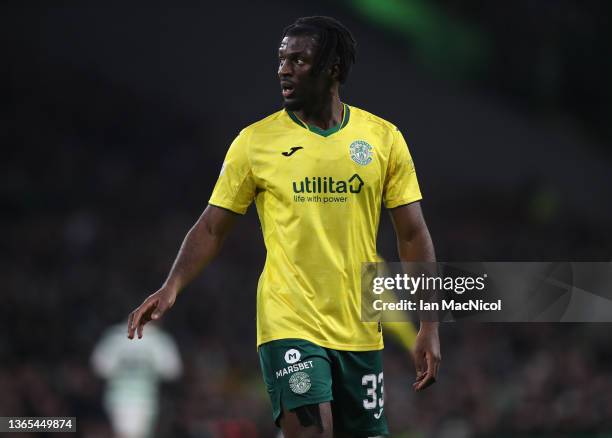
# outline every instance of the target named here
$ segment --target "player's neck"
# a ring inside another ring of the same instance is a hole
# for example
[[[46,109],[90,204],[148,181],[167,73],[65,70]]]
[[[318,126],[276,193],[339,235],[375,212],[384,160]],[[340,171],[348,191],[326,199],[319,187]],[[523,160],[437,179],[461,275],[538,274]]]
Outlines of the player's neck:
[[[299,119],[308,125],[317,127],[323,130],[327,130],[341,123],[343,118],[344,105],[341,101],[337,92],[332,92],[329,97],[329,98],[317,103],[316,105],[311,108],[306,108],[294,112]]]

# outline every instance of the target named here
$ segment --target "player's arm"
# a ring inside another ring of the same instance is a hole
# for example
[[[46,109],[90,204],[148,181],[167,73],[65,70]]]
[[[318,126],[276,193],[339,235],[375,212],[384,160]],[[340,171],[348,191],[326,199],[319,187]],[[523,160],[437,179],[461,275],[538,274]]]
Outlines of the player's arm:
[[[418,201],[409,204],[397,207],[390,210],[392,221],[395,229],[400,260],[404,262],[435,262],[435,254],[433,244]],[[417,375],[416,381],[413,386],[416,391],[424,389],[435,382],[441,358],[438,331],[438,322],[420,321],[420,328],[415,340],[414,352],[415,364]]]
[[[145,299],[143,303],[130,314],[128,321],[128,337],[132,340],[136,332],[141,339],[144,325],[151,320],[159,319],[174,303],[179,292],[191,282],[197,275],[217,254],[221,248],[224,240],[235,221],[237,214],[209,204],[196,223],[187,234],[181,246],[177,256],[166,280],[160,289]]]

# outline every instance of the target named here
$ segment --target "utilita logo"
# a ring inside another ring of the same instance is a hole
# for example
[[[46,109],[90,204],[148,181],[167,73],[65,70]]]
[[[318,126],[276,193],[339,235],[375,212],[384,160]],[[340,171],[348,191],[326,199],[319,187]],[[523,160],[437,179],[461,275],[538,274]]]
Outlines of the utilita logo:
[[[293,193],[314,193],[318,194],[335,193],[360,193],[363,186],[364,182],[358,174],[354,174],[347,180],[335,180],[332,176],[316,177],[306,177],[301,181],[293,181]]]

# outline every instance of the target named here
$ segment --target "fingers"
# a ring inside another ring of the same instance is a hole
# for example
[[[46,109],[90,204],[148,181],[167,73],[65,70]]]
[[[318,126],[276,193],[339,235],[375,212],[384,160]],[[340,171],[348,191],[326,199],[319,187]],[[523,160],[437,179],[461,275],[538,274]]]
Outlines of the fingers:
[[[137,329],[138,339],[141,339],[143,335],[143,331],[144,325],[148,322],[145,318],[141,318],[139,324],[138,322]]]
[[[143,329],[145,324],[152,320],[156,320],[162,317],[167,310],[173,305],[176,297],[174,294],[160,293],[163,290],[161,290],[150,296],[134,311],[130,315],[128,319],[128,338],[133,340],[135,332],[140,340],[143,335]]]
[[[425,352],[419,349],[416,349],[414,355],[415,368],[416,370],[417,378],[422,375],[427,371],[427,363],[425,357]]]
[[[416,390],[417,385],[419,385],[427,375],[427,365],[425,357],[425,352],[418,348],[415,352],[414,357],[416,373],[416,379],[414,385],[413,383],[413,387]]]
[[[417,376],[416,380],[413,384],[413,389],[416,391],[420,391],[426,388],[435,382],[436,378],[433,372],[428,370],[416,375]]]
[[[434,377],[436,380],[438,375],[441,359],[439,358],[435,358],[435,356],[433,360],[434,372]]]
[[[128,321],[128,337],[129,339],[133,339],[135,333],[136,327],[140,318],[139,313],[139,311],[140,307],[133,311],[130,315]]]
[[[152,319],[151,315],[157,306],[158,300],[153,300],[147,299],[135,311],[131,313],[128,322],[128,338],[133,339],[136,332],[139,339],[142,338],[144,325]]]
[[[135,312],[131,312],[128,318],[127,330],[128,334],[128,338],[131,339],[133,338],[132,321],[133,321],[134,313]]]
[[[435,382],[437,378],[439,367],[440,359],[432,354],[431,352],[427,352],[427,353],[423,355],[426,363],[426,371],[419,376],[417,372],[417,379],[413,385],[414,391],[420,391],[426,388]]]
[[[420,391],[426,388],[432,384],[435,383],[435,378],[429,373],[425,373],[420,380],[418,378],[417,380],[413,385],[414,390],[416,391]]]
[[[439,364],[439,359],[436,359],[432,353],[428,352],[426,355],[427,368],[428,372],[431,372],[431,374],[434,380],[434,382],[437,377]]]

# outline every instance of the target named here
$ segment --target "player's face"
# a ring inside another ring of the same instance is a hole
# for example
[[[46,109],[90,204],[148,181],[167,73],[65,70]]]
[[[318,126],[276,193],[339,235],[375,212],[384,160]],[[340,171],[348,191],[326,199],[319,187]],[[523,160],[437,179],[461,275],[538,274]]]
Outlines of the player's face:
[[[284,108],[294,111],[314,106],[324,97],[326,92],[330,90],[331,78],[328,72],[322,72],[315,76],[312,71],[315,60],[317,47],[316,41],[311,36],[285,36],[279,48],[279,65],[278,74],[281,86]]]

